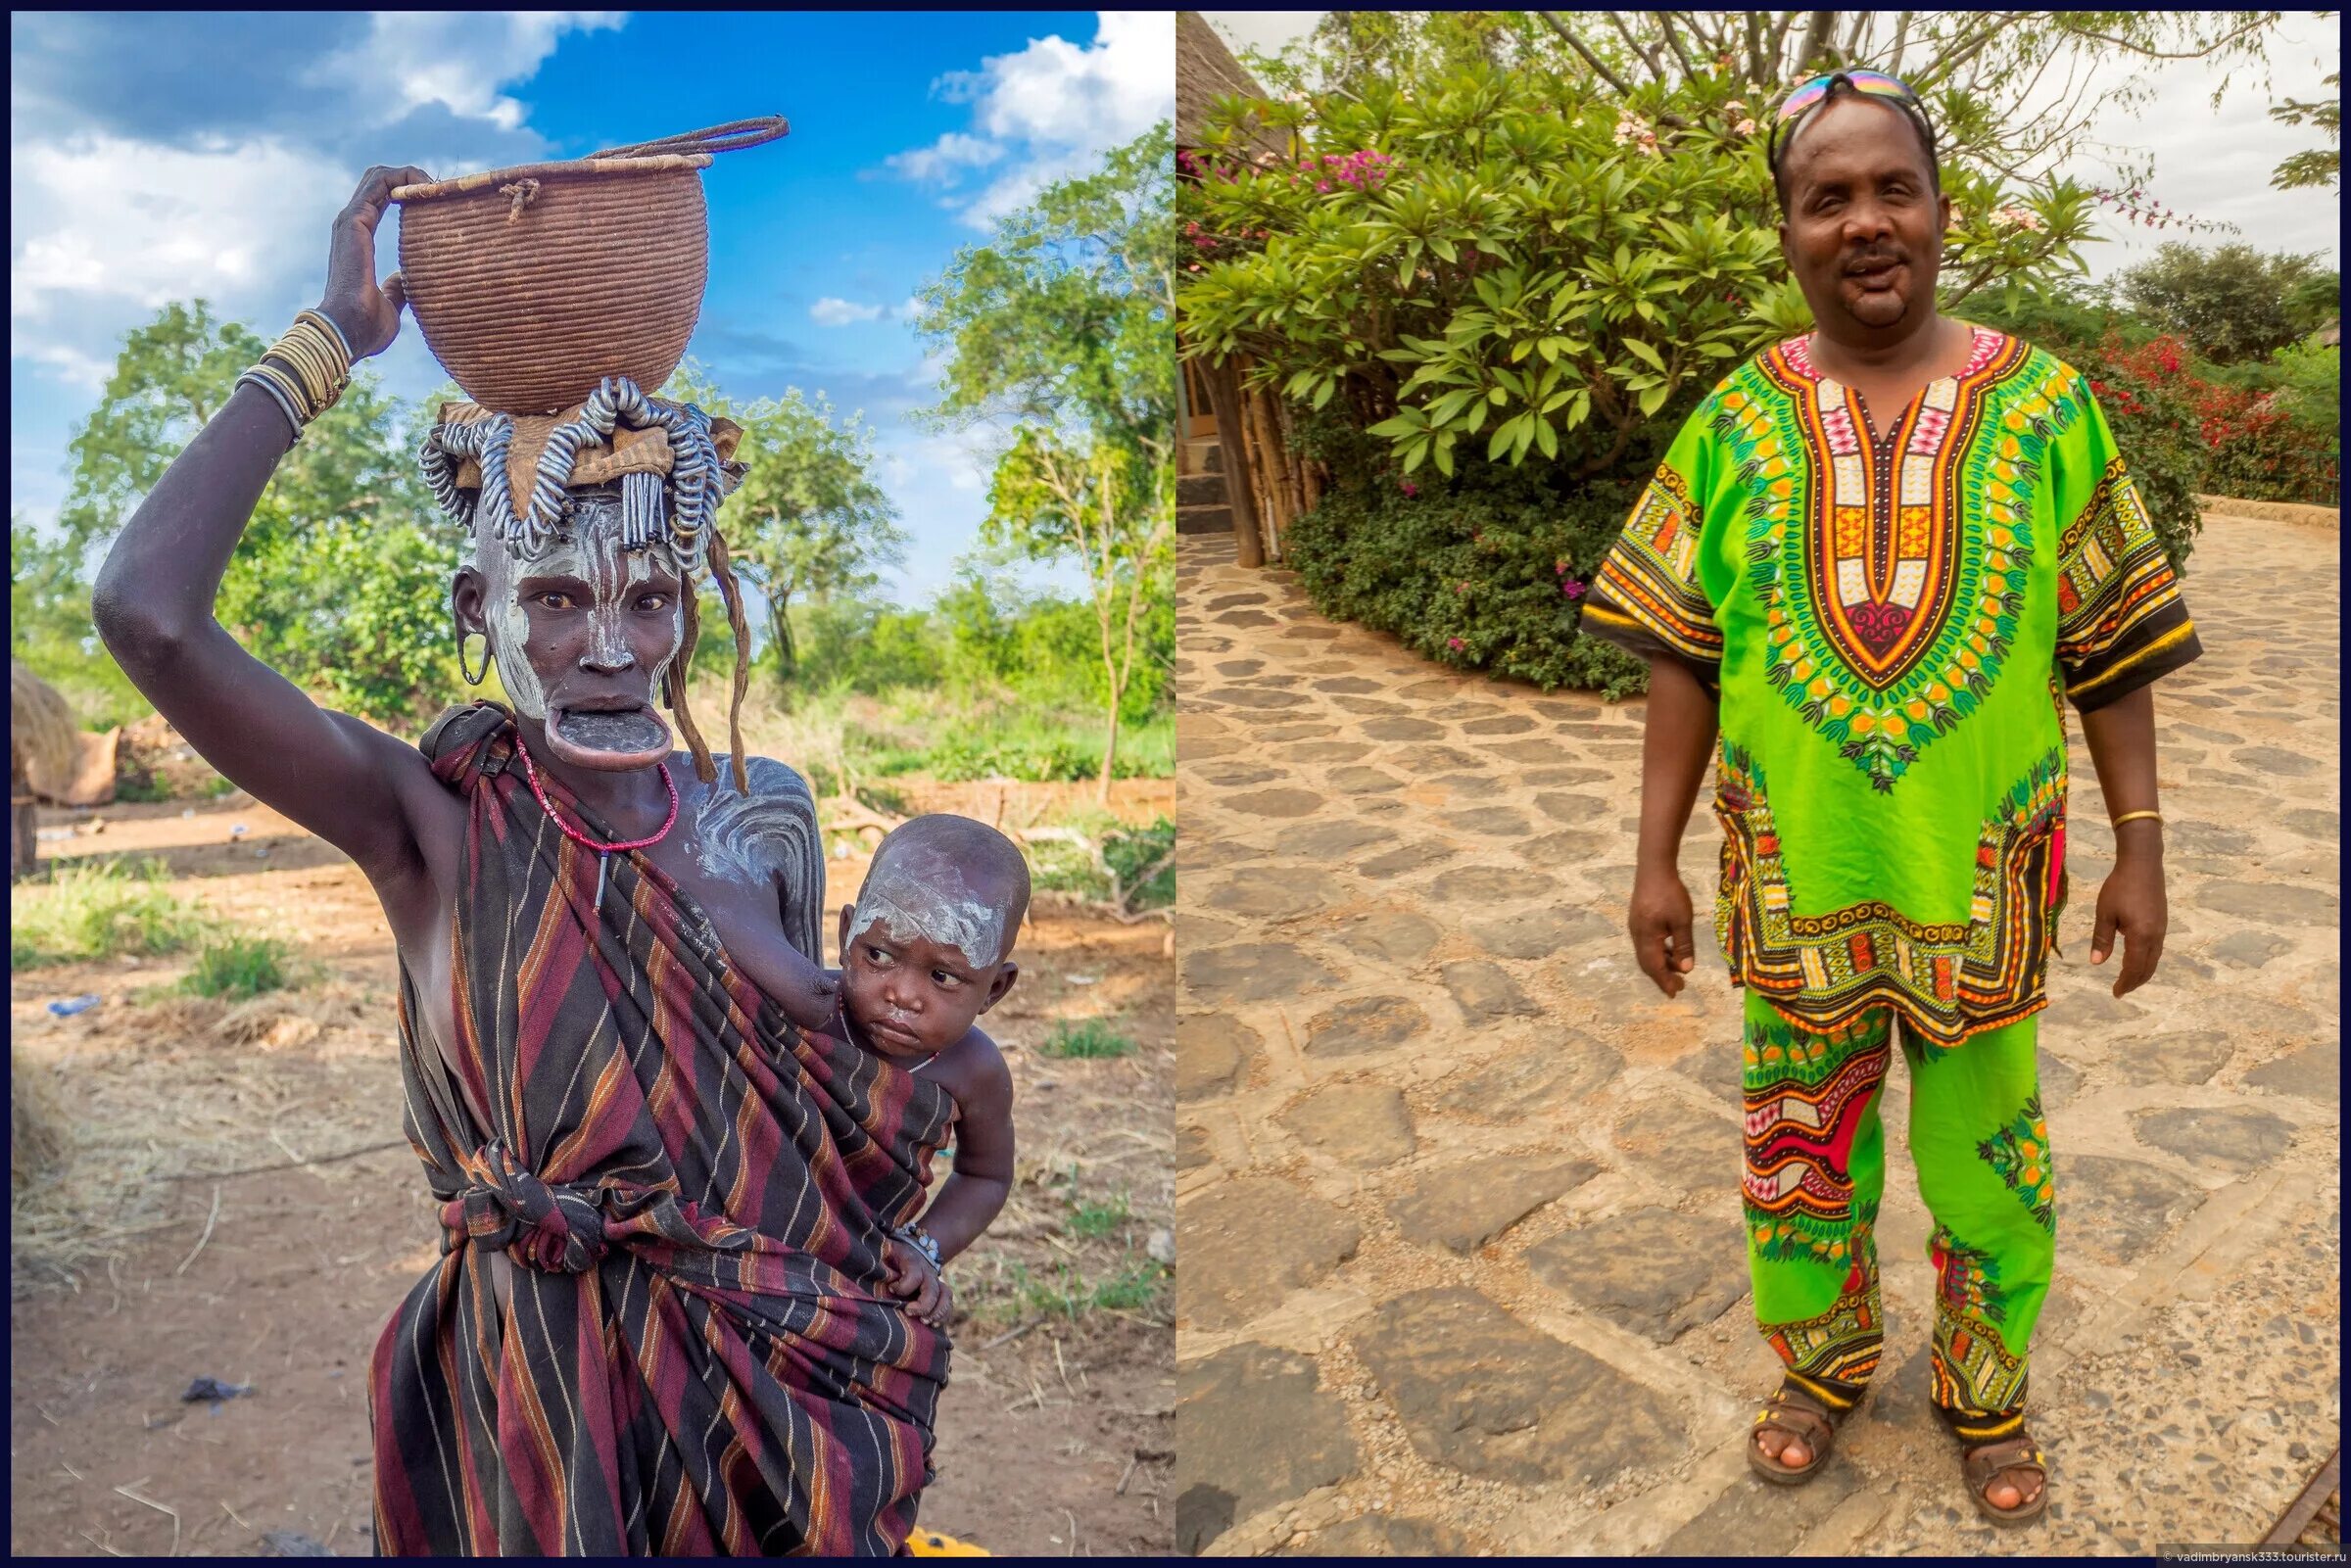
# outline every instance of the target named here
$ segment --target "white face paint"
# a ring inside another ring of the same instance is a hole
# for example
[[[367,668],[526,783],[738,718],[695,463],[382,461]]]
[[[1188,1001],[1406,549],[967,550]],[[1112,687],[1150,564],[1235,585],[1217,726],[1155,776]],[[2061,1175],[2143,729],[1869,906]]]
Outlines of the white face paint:
[[[869,872],[851,918],[849,934],[852,941],[878,923],[899,944],[923,938],[956,950],[975,972],[998,964],[1005,950],[1006,911],[973,894],[955,861],[935,846],[919,845],[894,851],[886,862]]]
[[[621,548],[618,502],[601,500],[583,503],[572,514],[570,532],[557,536],[537,557],[518,559],[504,540],[477,539],[474,563],[485,579],[484,613],[500,677],[518,713],[543,723],[549,718],[548,691],[526,653],[532,630],[518,587],[526,578],[568,575],[589,586],[590,638],[583,661],[605,670],[628,667],[635,659],[625,630],[632,601],[659,569],[682,585],[671,606],[671,635],[666,651],[652,668],[648,699],[658,703],[667,672],[683,641],[685,586],[669,548],[661,544],[640,551]]]

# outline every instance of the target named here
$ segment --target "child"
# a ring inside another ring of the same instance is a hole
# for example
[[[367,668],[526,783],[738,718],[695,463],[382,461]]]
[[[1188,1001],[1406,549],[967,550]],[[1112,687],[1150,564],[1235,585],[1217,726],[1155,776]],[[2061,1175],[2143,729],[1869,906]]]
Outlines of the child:
[[[933,813],[912,819],[889,833],[876,851],[855,905],[841,909],[840,934],[843,991],[840,1026],[852,1043],[906,1069],[934,1078],[955,1101],[953,1171],[916,1224],[900,1228],[886,1249],[890,1288],[921,1320],[943,1327],[952,1305],[938,1268],[984,1232],[1008,1198],[1015,1167],[1010,1074],[999,1050],[973,1022],[1010,992],[1019,972],[1010,955],[1032,892],[1028,868],[1020,849],[997,831],[966,817]]]

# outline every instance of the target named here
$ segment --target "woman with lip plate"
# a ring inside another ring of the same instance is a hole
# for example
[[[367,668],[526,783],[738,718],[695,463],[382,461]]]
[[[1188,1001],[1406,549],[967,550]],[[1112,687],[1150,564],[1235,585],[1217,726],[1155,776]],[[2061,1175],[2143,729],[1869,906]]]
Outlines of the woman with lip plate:
[[[221,774],[353,857],[375,888],[398,945],[407,1128],[441,1212],[443,1254],[386,1325],[370,1364],[378,1550],[394,1554],[894,1554],[913,1529],[948,1345],[892,1294],[882,1219],[920,1192],[915,1151],[939,1140],[945,1098],[907,1072],[819,1034],[840,989],[818,965],[823,861],[812,802],[799,777],[769,759],[711,758],[683,705],[696,572],[708,565],[734,598],[711,517],[729,479],[733,429],[612,378],[578,410],[532,422],[456,404],[429,437],[423,464],[446,509],[472,526],[474,551],[452,590],[458,636],[483,635],[513,708],[480,702],[445,714],[415,749],[311,699],[237,644],[213,615],[220,577],[271,471],[363,358],[394,341],[405,297],[398,277],[376,284],[373,235],[392,191],[422,171],[373,168],[334,223],[327,289],[177,458],[124,529],[101,572],[92,608],[107,644],[147,697]],[[666,700],[691,747],[679,754],[655,701]]]

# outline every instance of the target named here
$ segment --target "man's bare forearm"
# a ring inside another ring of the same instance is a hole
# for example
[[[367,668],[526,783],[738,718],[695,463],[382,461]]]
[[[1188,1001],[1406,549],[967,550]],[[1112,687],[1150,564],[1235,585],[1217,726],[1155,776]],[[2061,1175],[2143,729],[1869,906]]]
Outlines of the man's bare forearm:
[[[2158,808],[2157,748],[2151,686],[2143,686],[2121,698],[2080,716],[2109,818]],[[2160,859],[2163,845],[2162,825],[2158,818],[2141,818],[2114,829],[2118,858],[2150,856]]]
[[[1655,870],[1676,871],[1681,843],[1718,734],[1718,704],[1691,671],[1668,656],[1652,658],[1649,703],[1644,739],[1639,865]]]

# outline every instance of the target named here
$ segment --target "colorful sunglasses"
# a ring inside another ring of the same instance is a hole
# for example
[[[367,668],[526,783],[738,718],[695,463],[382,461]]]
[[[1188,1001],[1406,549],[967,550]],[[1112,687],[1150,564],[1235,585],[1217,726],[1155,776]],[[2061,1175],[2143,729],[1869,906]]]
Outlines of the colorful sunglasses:
[[[1784,142],[1792,135],[1797,121],[1826,101],[1834,84],[1843,79],[1858,93],[1890,101],[1911,117],[1920,129],[1931,157],[1935,146],[1933,131],[1921,100],[1907,84],[1890,74],[1864,70],[1851,70],[1825,73],[1808,80],[1792,91],[1778,110],[1767,142],[1767,165],[1775,169]]]

